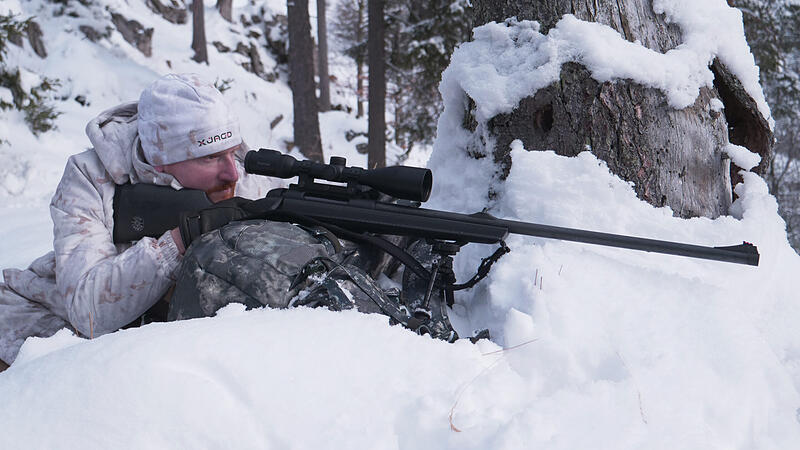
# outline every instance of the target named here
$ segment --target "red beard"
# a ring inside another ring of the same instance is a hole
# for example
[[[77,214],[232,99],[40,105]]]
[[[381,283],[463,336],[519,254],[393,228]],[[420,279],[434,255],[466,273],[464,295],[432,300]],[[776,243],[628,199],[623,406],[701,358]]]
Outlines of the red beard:
[[[236,182],[232,182],[222,185],[218,186],[206,191],[208,198],[214,203],[218,203],[218,202],[232,198],[234,195],[235,190]]]

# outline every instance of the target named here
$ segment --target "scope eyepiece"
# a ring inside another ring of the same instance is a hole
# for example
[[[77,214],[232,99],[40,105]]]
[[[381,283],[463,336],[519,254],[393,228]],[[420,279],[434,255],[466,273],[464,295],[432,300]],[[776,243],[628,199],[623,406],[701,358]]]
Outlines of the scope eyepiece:
[[[424,202],[428,200],[432,191],[433,175],[429,169],[404,166],[394,166],[368,170],[357,167],[347,167],[345,159],[340,157],[331,157],[331,164],[319,163],[307,160],[301,161],[275,150],[261,149],[257,151],[249,151],[245,158],[245,171],[249,173],[280,178],[291,178],[296,176],[305,175],[315,178],[336,182],[361,184],[393,197],[414,201]]]

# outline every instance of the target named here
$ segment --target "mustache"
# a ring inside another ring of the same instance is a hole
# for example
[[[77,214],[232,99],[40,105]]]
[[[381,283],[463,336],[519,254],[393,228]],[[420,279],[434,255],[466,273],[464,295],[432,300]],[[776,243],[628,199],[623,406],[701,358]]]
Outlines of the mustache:
[[[236,187],[236,182],[230,182],[212,188],[206,191],[207,194],[210,194],[218,192],[225,191],[230,189],[232,190]]]

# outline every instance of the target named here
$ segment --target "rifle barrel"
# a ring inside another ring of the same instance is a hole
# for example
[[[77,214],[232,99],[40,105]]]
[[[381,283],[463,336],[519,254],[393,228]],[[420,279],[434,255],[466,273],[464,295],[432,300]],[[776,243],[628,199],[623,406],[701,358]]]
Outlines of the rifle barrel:
[[[721,247],[712,247],[621,235],[529,223],[497,219],[508,227],[510,233],[526,235],[592,244],[668,254],[757,266],[759,262],[759,254],[756,247],[750,243],[744,242],[740,245]]]
[[[287,213],[291,216],[308,217],[354,230],[388,234],[404,234],[437,239],[482,243],[495,243],[504,239],[509,233],[659,253],[757,266],[759,262],[759,254],[756,246],[746,242],[739,245],[720,247],[712,247],[568,228],[496,218],[488,214],[480,213],[471,215],[370,201],[352,201],[346,202],[312,198],[291,198],[283,197],[273,211]]]
[[[503,219],[499,219],[486,214],[466,215],[420,208],[416,210],[423,215],[484,225],[500,226],[506,229],[509,233],[614,247],[711,260],[758,266],[760,256],[756,246],[746,242],[739,245],[720,247],[712,247],[606,233]]]

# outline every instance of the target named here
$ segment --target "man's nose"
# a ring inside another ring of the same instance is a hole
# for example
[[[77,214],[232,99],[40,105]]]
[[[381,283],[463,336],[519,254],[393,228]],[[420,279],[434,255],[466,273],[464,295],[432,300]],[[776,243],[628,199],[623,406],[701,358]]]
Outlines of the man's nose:
[[[222,181],[229,182],[236,182],[238,179],[238,172],[236,168],[235,159],[232,153],[223,159],[224,166],[221,171],[219,177]]]

